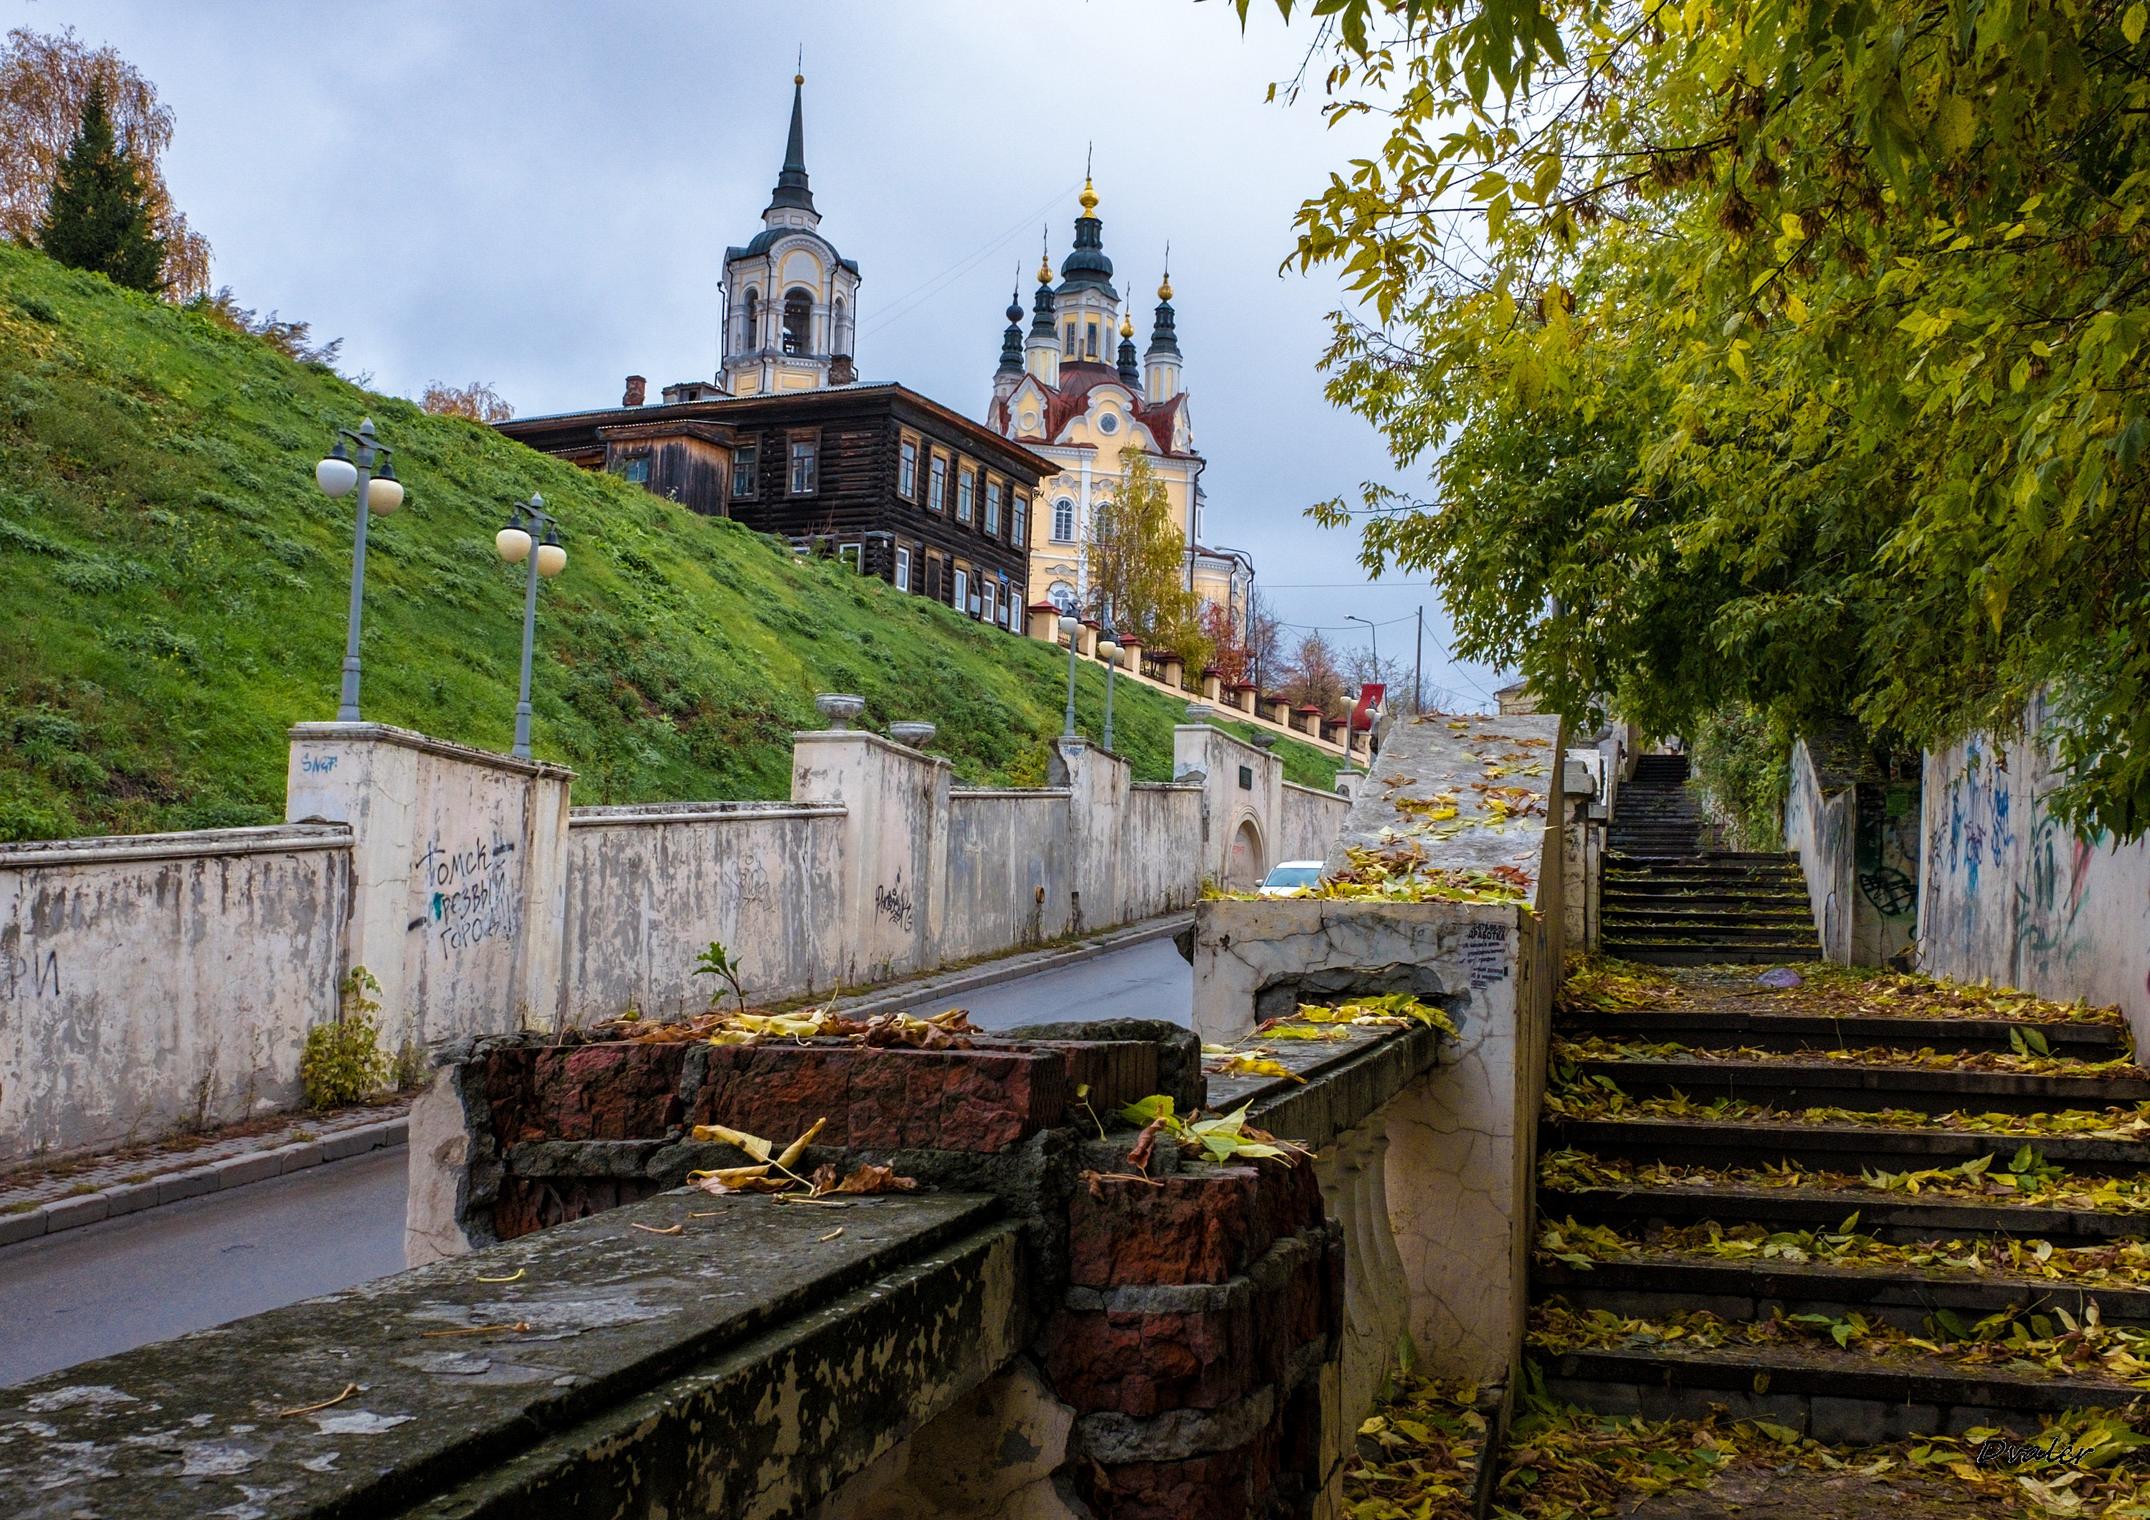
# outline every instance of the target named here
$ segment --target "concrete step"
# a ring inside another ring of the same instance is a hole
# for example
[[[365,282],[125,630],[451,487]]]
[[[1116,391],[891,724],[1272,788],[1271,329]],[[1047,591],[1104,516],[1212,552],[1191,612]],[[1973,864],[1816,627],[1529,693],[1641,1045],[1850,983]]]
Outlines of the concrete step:
[[[1549,1394],[1610,1414],[1658,1419],[1700,1419],[1716,1408],[1731,1420],[1753,1419],[1782,1424],[1821,1441],[1863,1445],[1994,1425],[2029,1440],[2043,1416],[2074,1408],[2122,1406],[2141,1396],[2142,1390],[2103,1376],[2048,1377],[1981,1367],[1952,1371],[1942,1359],[1912,1356],[1877,1358],[1856,1350],[1817,1345],[1756,1348],[1616,1350],[1540,1353]]]
[[[1655,881],[1619,880],[1601,885],[1602,905],[1666,906],[1707,911],[1739,910],[1751,905],[1771,911],[1812,912],[1805,891],[1793,889],[1746,890]]]
[[[1768,946],[1719,945],[1709,946],[1651,941],[1617,941],[1608,936],[1600,946],[1607,955],[1646,964],[1670,966],[1706,966],[1726,964],[1767,965],[1810,959],[1816,950],[1814,937]]]
[[[1859,1232],[1897,1243],[1992,1236],[2051,1241],[2056,1245],[2089,1245],[2141,1238],[2150,1217],[2140,1212],[2077,1210],[1952,1196],[1857,1189],[1680,1185],[1649,1188],[1538,1188],[1539,1218],[1612,1225],[1629,1234],[1655,1221],[1678,1227],[1713,1221],[1726,1225],[1756,1223],[1774,1230],[1836,1230],[1855,1213]]]
[[[1936,1310],[1948,1310],[1965,1324],[2013,1309],[2050,1315],[2058,1307],[2081,1321],[2093,1301],[2103,1321],[2138,1326],[2150,1323],[2150,1286],[1926,1269],[1694,1257],[1645,1248],[1632,1259],[1594,1262],[1586,1268],[1546,1259],[1534,1260],[1531,1277],[1534,1296],[1556,1294],[1575,1309],[1604,1309],[1625,1316],[1655,1319],[1702,1310],[1730,1320],[1763,1320],[1774,1314],[1824,1313],[1839,1318],[1854,1312],[1914,1333],[1929,1333],[1929,1322]]]
[[[1581,1077],[1603,1077],[1633,1097],[1662,1096],[1677,1092],[1703,1102],[1723,1097],[1785,1109],[1833,1107],[1857,1110],[1900,1108],[1935,1114],[1959,1111],[2029,1113],[2150,1103],[2150,1080],[2140,1076],[2065,1076],[1811,1060],[1721,1061],[1677,1058],[1640,1060],[1589,1058],[1573,1063]]]
[[[1880,1047],[2008,1051],[2012,1030],[2039,1035],[2053,1055],[2107,1061],[2130,1053],[2127,1031],[2107,1025],[2026,1021],[1977,1017],[1848,1016],[1730,1009],[1701,1011],[1648,1010],[1557,1013],[1555,1030],[1643,1042],[1675,1041],[1693,1046],[1743,1046],[1776,1051]]]
[[[1784,943],[1811,943],[1812,921],[1783,917],[1740,918],[1730,915],[1718,915],[1715,921],[1700,921],[1661,914],[1625,913],[1617,916],[1607,913],[1602,920],[1602,933],[1606,939],[1723,944],[1755,942]]]
[[[1947,1128],[1910,1128],[1877,1124],[1804,1124],[1782,1121],[1636,1118],[1574,1119],[1547,1117],[1540,1124],[1540,1151],[1571,1149],[1603,1157],[1727,1168],[1776,1165],[1855,1172],[1866,1166],[1895,1173],[1958,1166],[1990,1154],[1999,1170],[2026,1145],[2047,1164],[2087,1173],[2134,1175],[2150,1168],[2150,1145],[2140,1140],[2103,1139],[2065,1135],[2026,1136]],[[2125,1122],[2131,1111],[2112,1110],[2115,1126]]]

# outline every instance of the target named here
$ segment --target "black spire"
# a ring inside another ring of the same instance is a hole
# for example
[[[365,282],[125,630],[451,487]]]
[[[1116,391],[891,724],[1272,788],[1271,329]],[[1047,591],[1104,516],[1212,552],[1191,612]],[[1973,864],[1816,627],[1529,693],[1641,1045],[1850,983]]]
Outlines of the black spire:
[[[1033,337],[1051,341],[1055,339],[1055,300],[1051,284],[1052,270],[1046,248],[1041,246],[1041,261],[1038,272],[1038,285],[1034,301],[1034,316],[1030,331]]]
[[[1117,293],[1111,284],[1112,262],[1102,251],[1101,222],[1094,213],[1098,198],[1087,176],[1080,199],[1082,213],[1075,222],[1075,247],[1061,267],[1061,291],[1080,286],[1101,289],[1109,299],[1117,300]]]
[[[795,86],[784,162],[774,189],[769,209],[797,209],[811,212],[815,210],[809,187],[803,147],[803,73],[795,75]]]
[[[1119,327],[1120,339],[1116,356],[1117,360],[1116,369],[1121,380],[1139,395],[1141,388],[1141,376],[1133,340],[1134,330],[1131,313],[1123,310]]]
[[[1172,290],[1168,271],[1161,281],[1158,291],[1159,303],[1155,309],[1152,339],[1146,351],[1146,355],[1168,354],[1178,358],[1181,353],[1176,340],[1175,315],[1171,304]]]
[[[1011,304],[1006,310],[1007,325],[1003,338],[998,373],[1019,375],[1023,370],[1023,338],[1021,326],[1022,311],[1018,286],[1011,294]]]

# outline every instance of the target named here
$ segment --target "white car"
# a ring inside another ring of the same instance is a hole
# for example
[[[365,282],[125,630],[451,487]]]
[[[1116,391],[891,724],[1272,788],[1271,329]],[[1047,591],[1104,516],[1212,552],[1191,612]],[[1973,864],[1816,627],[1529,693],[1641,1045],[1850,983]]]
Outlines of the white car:
[[[1284,861],[1272,868],[1256,890],[1263,897],[1277,897],[1288,896],[1299,890],[1317,885],[1324,863],[1317,860]]]

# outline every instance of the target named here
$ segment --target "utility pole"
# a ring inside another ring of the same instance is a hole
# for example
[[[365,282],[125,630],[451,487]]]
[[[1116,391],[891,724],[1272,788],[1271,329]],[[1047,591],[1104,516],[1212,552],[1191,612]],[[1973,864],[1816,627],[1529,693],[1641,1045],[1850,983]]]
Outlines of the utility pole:
[[[1414,713],[1423,712],[1423,604],[1417,608],[1417,649],[1414,674]]]

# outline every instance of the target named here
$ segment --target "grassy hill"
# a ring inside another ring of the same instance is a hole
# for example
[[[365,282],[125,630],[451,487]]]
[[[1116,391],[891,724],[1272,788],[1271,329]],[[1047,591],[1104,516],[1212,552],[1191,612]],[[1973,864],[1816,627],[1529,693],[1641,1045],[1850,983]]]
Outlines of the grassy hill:
[[[469,422],[430,417],[189,314],[0,243],[0,840],[241,824],[280,819],[288,724],[334,716],[348,597],[352,506],[321,497],[310,475],[334,428],[371,414],[409,492],[404,510],[369,529],[362,707],[366,717],[504,751],[512,738],[520,633],[522,571],[499,564],[490,542],[510,502],[538,489],[562,518],[569,568],[541,589],[534,699],[536,753],[575,767],[577,803],[784,796],[791,731],[819,725],[810,700],[818,690],[862,692],[869,726],[918,717],[940,725],[935,745],[970,783],[1038,784],[1064,702],[1065,656],[824,562],[800,562],[780,543],[531,452]],[[1116,696],[1116,739],[1141,779],[1164,779],[1183,704],[1123,682]],[[1291,779],[1326,787],[1334,767],[1317,750],[1281,743]],[[1084,732],[1100,730],[1102,670],[1083,671],[1078,706]]]

